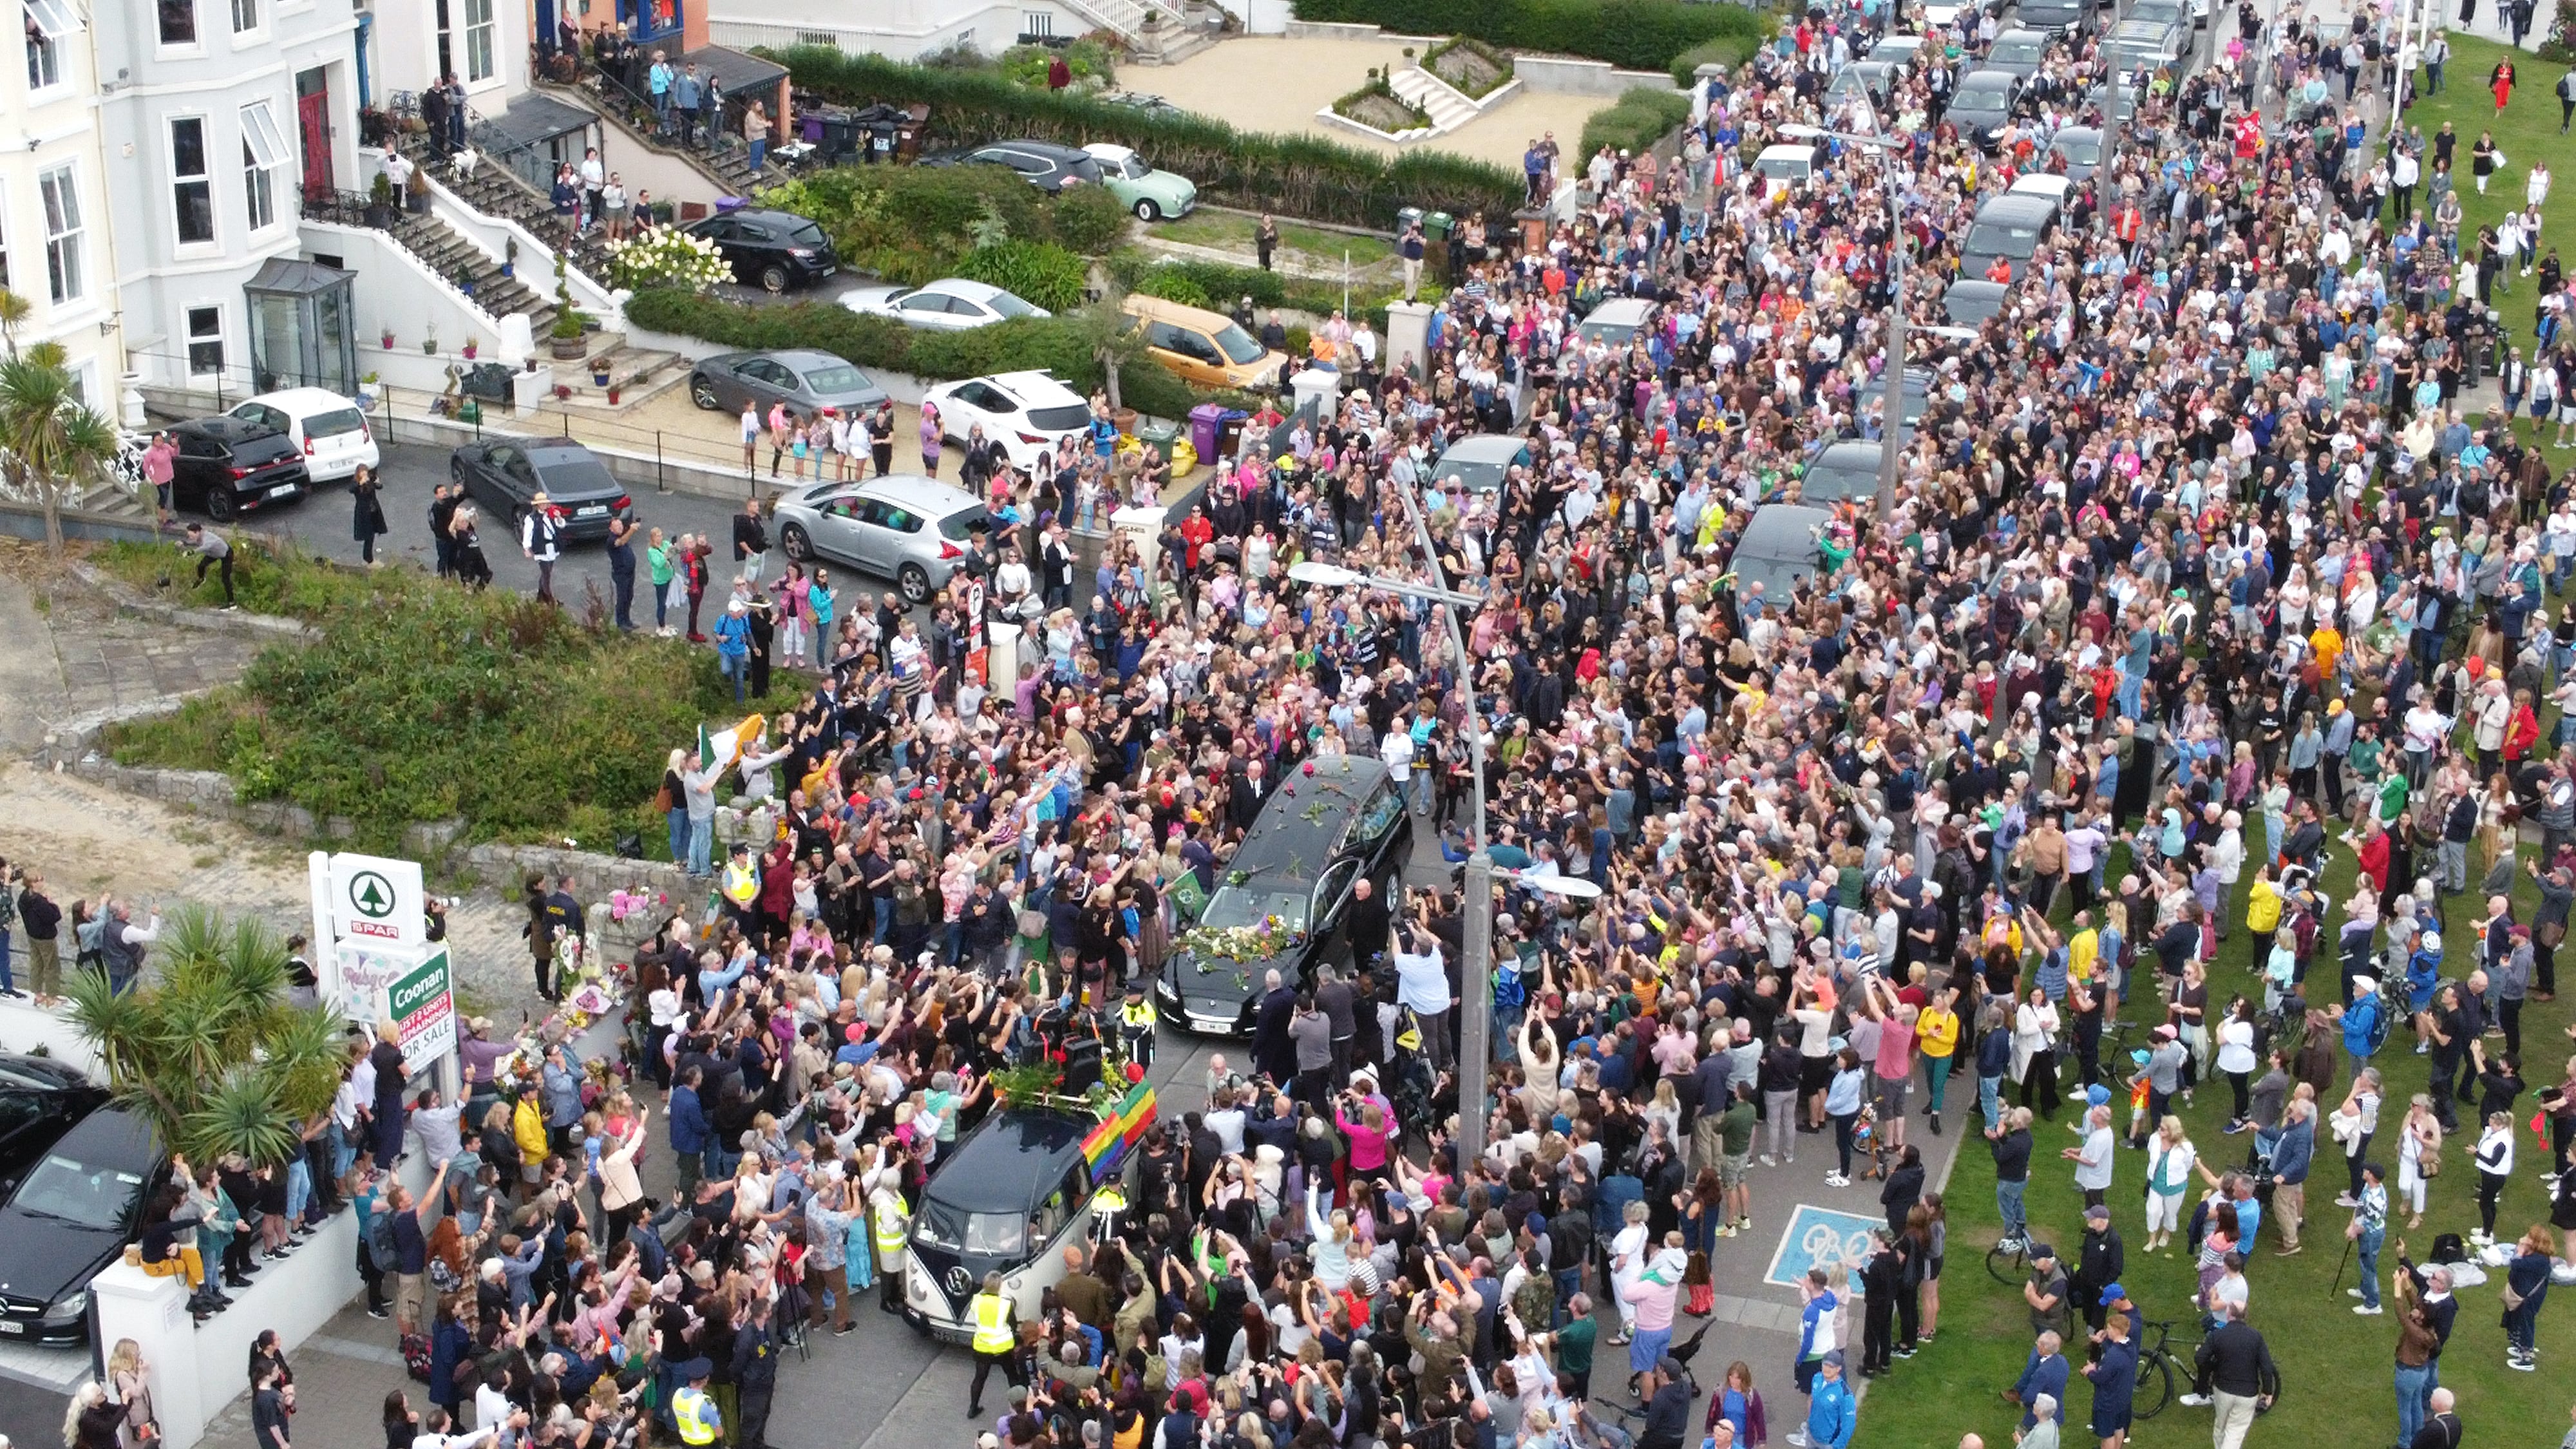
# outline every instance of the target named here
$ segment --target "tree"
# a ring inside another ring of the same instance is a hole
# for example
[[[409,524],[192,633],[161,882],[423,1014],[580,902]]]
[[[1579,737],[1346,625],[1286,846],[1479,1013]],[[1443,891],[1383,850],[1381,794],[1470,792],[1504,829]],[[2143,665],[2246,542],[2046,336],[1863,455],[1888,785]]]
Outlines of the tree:
[[[64,552],[59,508],[75,483],[97,476],[119,454],[121,443],[113,423],[82,404],[60,345],[47,341],[0,360],[0,449],[5,449],[7,473],[16,492],[37,491],[43,502],[48,549],[57,558]]]
[[[1119,372],[1126,363],[1144,354],[1143,331],[1121,312],[1123,293],[1109,292],[1095,302],[1070,314],[1081,325],[1084,344],[1090,356],[1101,366],[1107,398],[1113,413],[1122,409]]]
[[[13,356],[18,352],[16,337],[18,329],[23,326],[32,314],[32,305],[25,296],[0,287],[0,339],[5,339],[6,350]]]
[[[73,1026],[99,1050],[116,1104],[146,1120],[164,1145],[204,1164],[235,1154],[259,1166],[286,1162],[301,1150],[303,1126],[330,1105],[349,1057],[343,1023],[326,1008],[295,1008],[285,1000],[288,952],[274,930],[253,919],[226,920],[212,909],[186,908],[163,925],[157,979],[119,994],[96,968],[76,973],[67,989]]]

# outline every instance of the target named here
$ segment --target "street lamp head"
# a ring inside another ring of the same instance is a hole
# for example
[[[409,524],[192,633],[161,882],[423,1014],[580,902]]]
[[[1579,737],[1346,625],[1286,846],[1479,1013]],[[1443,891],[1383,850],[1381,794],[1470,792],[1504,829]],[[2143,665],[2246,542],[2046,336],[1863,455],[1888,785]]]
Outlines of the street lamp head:
[[[1345,587],[1361,582],[1365,576],[1353,570],[1313,560],[1305,560],[1292,565],[1287,571],[1288,577],[1295,582],[1327,588]]]

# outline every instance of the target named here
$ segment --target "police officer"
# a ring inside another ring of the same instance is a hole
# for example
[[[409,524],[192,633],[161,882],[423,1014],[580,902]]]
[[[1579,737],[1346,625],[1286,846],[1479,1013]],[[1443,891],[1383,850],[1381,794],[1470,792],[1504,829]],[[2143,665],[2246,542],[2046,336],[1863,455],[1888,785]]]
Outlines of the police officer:
[[[673,1374],[686,1384],[673,1395],[672,1408],[675,1425],[682,1443],[696,1449],[717,1444],[722,1437],[724,1426],[706,1386],[712,1371],[710,1360],[698,1356],[676,1366]]]
[[[765,1432],[773,1401],[777,1372],[777,1349],[770,1326],[772,1307],[767,1299],[755,1296],[748,1307],[748,1320],[737,1333],[732,1366],[741,1423],[735,1449],[766,1449]]]
[[[1127,985],[1123,1002],[1119,1009],[1121,1044],[1127,1058],[1141,1069],[1151,1069],[1158,1011],[1147,995],[1141,982],[1131,980]]]
[[[899,1314],[903,1300],[902,1281],[904,1273],[908,1227],[902,1197],[890,1179],[881,1180],[870,1196],[872,1231],[882,1289],[880,1303],[881,1311]]]
[[[1017,1356],[1017,1335],[1013,1320],[1014,1306],[1003,1290],[1003,1277],[997,1270],[986,1273],[982,1287],[970,1303],[969,1319],[973,1332],[971,1345],[975,1360],[975,1373],[970,1389],[969,1420],[984,1417],[981,1399],[991,1370],[999,1365],[1011,1386],[1023,1386],[1024,1378]]]

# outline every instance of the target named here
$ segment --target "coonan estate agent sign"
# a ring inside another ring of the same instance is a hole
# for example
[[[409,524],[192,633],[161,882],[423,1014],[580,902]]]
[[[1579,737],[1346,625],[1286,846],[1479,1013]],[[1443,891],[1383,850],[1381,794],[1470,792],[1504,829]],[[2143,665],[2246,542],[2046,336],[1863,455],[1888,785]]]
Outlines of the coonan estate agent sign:
[[[397,1023],[407,1073],[416,1074],[456,1047],[456,1024],[449,950],[443,945],[434,948],[421,964],[395,979],[386,990],[387,1015]]]

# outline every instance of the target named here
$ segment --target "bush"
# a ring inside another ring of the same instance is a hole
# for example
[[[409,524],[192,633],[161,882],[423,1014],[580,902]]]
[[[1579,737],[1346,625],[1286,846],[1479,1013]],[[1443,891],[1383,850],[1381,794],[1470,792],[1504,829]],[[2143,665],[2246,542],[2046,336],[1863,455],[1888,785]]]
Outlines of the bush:
[[[1143,295],[1155,297],[1192,307],[1209,308],[1215,305],[1206,287],[1178,268],[1156,268],[1147,272],[1132,290]]]
[[[1688,48],[1724,36],[1758,39],[1770,32],[1769,16],[1735,3],[1686,3],[1682,0],[1495,0],[1489,4],[1462,8],[1451,0],[1295,0],[1296,17],[1306,21],[1378,24],[1397,34],[1466,34],[1501,47],[1601,59],[1629,69],[1665,71]]]
[[[1518,171],[1437,151],[1414,150],[1390,160],[1316,137],[1244,133],[1218,120],[1181,112],[1140,110],[1074,94],[1025,89],[994,75],[928,68],[824,47],[799,47],[776,55],[791,69],[795,85],[832,104],[921,103],[929,105],[931,142],[946,147],[1020,136],[1078,144],[1107,140],[1131,146],[1151,165],[1192,178],[1203,201],[1391,232],[1400,207],[1508,215],[1525,193]],[[942,168],[929,174],[949,187],[970,168]],[[1013,236],[1044,235],[1015,224]],[[1711,5],[1690,9],[1731,10],[1733,6]],[[1031,189],[1004,175],[1024,195]]]
[[[1021,369],[1047,370],[1085,391],[1099,382],[1100,370],[1091,355],[1079,320],[1068,318],[1018,318],[988,326],[924,334],[915,342],[911,355],[917,375],[944,380],[980,376]]]
[[[1708,64],[1719,64],[1733,69],[1749,62],[1762,44],[1764,36],[1729,36],[1711,40],[1692,47],[1675,57],[1670,67],[1676,88],[1688,89],[1696,85],[1698,67]]]
[[[1105,86],[1115,82],[1115,56],[1109,46],[1087,35],[1059,48],[1038,45],[1013,46],[995,60],[994,69],[1017,85],[1045,89],[1049,63],[1056,55],[1063,55],[1076,86],[1095,78]]]
[[[1080,306],[1086,292],[1087,268],[1080,257],[1062,247],[1042,242],[1008,241],[971,250],[960,261],[955,274],[996,286],[1050,312],[1065,312]]]
[[[1642,154],[1688,118],[1690,107],[1688,98],[1662,88],[1641,86],[1627,91],[1612,108],[1595,113],[1584,126],[1576,154],[1578,158],[1592,157],[1605,145],[1614,150]]]
[[[1431,47],[1422,57],[1422,67],[1472,99],[1479,99],[1498,90],[1514,78],[1514,65],[1509,54],[1472,37],[1460,35]],[[1480,69],[1489,73],[1478,84],[1462,84],[1466,71]],[[1452,64],[1443,66],[1444,59],[1451,60]]]
[[[312,642],[271,646],[255,659],[240,683],[191,700],[177,713],[118,727],[106,740],[116,759],[131,764],[223,769],[246,799],[277,799],[356,823],[362,846],[391,847],[412,822],[463,817],[473,839],[585,836],[604,844],[615,831],[639,830],[648,843],[663,839],[649,806],[668,748],[692,737],[699,723],[740,717],[710,652],[583,623],[579,613],[504,591],[470,592],[405,567],[376,571],[318,604]],[[328,566],[262,558],[252,573],[308,571]]]
[[[1049,237],[1059,245],[1085,258],[1105,255],[1127,239],[1130,217],[1115,193],[1105,186],[1080,185],[1066,188],[1045,210]]]

